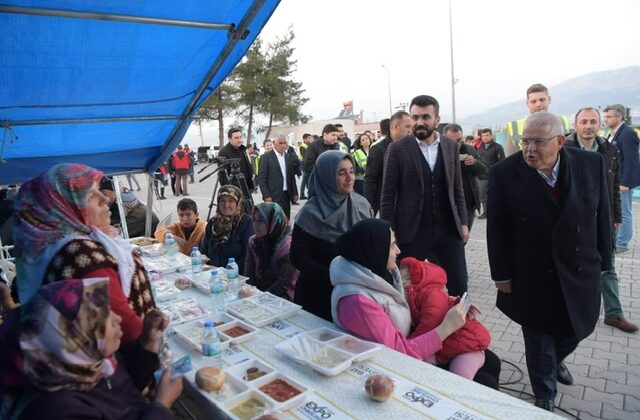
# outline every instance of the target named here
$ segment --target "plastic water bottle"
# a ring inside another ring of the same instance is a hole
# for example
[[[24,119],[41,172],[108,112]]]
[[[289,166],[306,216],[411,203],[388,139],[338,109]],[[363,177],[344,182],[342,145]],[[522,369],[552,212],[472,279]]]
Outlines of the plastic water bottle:
[[[220,312],[224,311],[225,295],[225,289],[223,281],[220,276],[218,270],[214,268],[211,273],[209,280],[209,285],[212,298],[213,308],[213,312]]]
[[[202,337],[202,354],[210,359],[214,366],[221,368],[223,367],[221,348],[221,342],[217,332],[214,326],[214,321],[209,321],[204,324],[204,329]]]
[[[170,260],[175,260],[178,251],[174,236],[171,232],[167,232],[165,235],[165,241],[166,253],[168,256]]]
[[[191,255],[191,259],[192,273],[195,274],[202,272],[202,257],[198,247],[193,247],[192,250]]]
[[[234,258],[229,258],[228,263],[226,267],[228,287],[229,294],[231,299],[236,299],[239,291],[239,268]]]

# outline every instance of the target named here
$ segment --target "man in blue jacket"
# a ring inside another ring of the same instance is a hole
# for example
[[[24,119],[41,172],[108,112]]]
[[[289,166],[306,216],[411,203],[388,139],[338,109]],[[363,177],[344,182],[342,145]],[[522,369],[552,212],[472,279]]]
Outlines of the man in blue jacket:
[[[624,124],[625,106],[618,104],[607,106],[604,111],[604,121],[611,131],[609,135],[608,141],[617,146],[620,152],[620,168],[621,172],[620,181],[620,190],[622,214],[622,222],[617,233],[616,248],[617,253],[627,252],[629,244],[631,240],[633,231],[632,208],[633,189],[640,184],[640,170],[639,139],[637,133],[631,128]]]

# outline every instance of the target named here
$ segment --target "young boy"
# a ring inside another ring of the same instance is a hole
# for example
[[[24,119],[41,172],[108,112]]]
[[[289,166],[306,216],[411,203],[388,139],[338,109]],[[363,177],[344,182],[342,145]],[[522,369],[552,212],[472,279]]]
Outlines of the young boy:
[[[194,200],[187,198],[182,198],[177,205],[177,213],[179,221],[171,225],[160,227],[156,230],[154,235],[156,240],[164,242],[166,232],[169,231],[174,234],[176,243],[179,246],[180,252],[186,255],[190,255],[194,246],[201,247],[205,232],[205,222],[199,219],[197,205]]]

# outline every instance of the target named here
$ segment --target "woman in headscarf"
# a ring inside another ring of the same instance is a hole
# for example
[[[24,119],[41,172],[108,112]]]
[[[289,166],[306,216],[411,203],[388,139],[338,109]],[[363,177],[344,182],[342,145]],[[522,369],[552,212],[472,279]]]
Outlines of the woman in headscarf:
[[[236,186],[229,184],[220,187],[217,196],[217,204],[216,213],[208,222],[206,226],[202,252],[208,259],[208,264],[218,267],[226,267],[229,258],[234,258],[239,268],[239,273],[244,273],[244,266],[249,238],[254,234],[253,224],[250,216],[244,213],[244,199],[241,190]]]
[[[449,309],[440,323],[433,329],[409,338],[413,323],[400,272],[395,262],[400,252],[389,223],[378,219],[370,219],[359,222],[337,240],[336,246],[339,256],[332,261],[330,269],[331,281],[334,286],[331,298],[331,306],[334,323],[350,333],[368,340],[374,341],[415,358],[436,364],[436,353],[442,349],[442,342],[464,325],[468,317],[472,319],[480,312],[473,304],[468,310],[461,301]],[[451,359],[449,370],[462,376],[496,388],[500,364],[495,372],[496,357],[492,353],[489,359],[488,372],[478,373],[485,363],[485,352],[475,351],[457,355]]]
[[[254,206],[252,216],[255,235],[249,239],[248,252],[245,264],[244,276],[249,277],[248,283],[254,285],[259,289],[288,299],[293,300],[297,278],[299,273],[290,262],[291,228],[287,217],[278,203],[259,203]]]
[[[119,349],[122,333],[120,325],[121,318],[110,309],[108,278],[92,278],[82,280],[73,279],[52,283],[41,288],[29,301],[13,311],[0,329],[0,338],[4,344],[0,353],[0,394],[4,396],[0,417],[19,419],[66,419],[71,418],[94,419],[173,419],[169,409],[182,390],[182,378],[170,380],[170,371],[165,372],[157,387],[155,402],[148,404],[141,392],[152,380],[154,371],[159,368],[158,354],[162,332],[168,325],[168,319],[157,309],[145,316],[143,335],[124,353],[115,353]]]
[[[355,179],[353,158],[349,154],[339,151],[326,151],[319,156],[309,179],[309,199],[299,212],[293,229],[291,249],[291,262],[300,272],[295,291],[295,302],[302,305],[304,309],[331,322],[331,296],[332,286],[329,277],[329,264],[338,255],[334,244],[338,237],[359,221],[371,217],[371,207],[365,198],[353,192]]]
[[[110,214],[107,197],[99,191],[99,187],[103,174],[95,169],[82,164],[58,164],[22,185],[15,204],[18,221],[13,233],[16,246],[17,288],[19,301],[24,302],[30,299],[41,286],[62,279],[98,277],[108,277],[112,310],[122,318],[123,342],[128,343],[138,338],[143,330],[141,316],[155,307],[148,276],[138,255],[134,253],[131,245],[115,234],[110,224]]]

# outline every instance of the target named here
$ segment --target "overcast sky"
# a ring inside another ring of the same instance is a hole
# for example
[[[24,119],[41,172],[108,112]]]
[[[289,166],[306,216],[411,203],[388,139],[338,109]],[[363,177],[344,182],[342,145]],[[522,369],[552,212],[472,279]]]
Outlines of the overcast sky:
[[[451,78],[448,0],[411,1],[407,0],[380,1],[362,0],[283,0],[260,36],[267,42],[285,33],[290,24],[296,35],[294,56],[298,61],[295,79],[302,83],[309,100],[303,110],[317,120],[328,119],[337,116],[344,101],[353,100],[355,114],[363,110],[366,120],[378,120],[389,116],[389,107],[386,66],[390,79],[393,108],[419,94],[429,94],[438,98],[444,119],[451,115]],[[534,1],[452,0],[454,56],[457,118],[461,118],[513,100],[524,99],[526,87],[537,82],[550,86],[587,73],[640,64],[640,0],[540,0]]]

